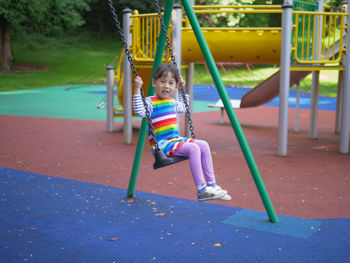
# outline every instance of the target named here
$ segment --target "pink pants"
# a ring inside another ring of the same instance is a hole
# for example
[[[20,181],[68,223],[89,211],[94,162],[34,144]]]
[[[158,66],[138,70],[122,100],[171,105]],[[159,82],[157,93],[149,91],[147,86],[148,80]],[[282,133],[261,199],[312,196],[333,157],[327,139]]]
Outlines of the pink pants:
[[[212,159],[211,153],[209,145],[206,141],[196,139],[193,143],[185,143],[178,149],[174,153],[174,155],[189,157],[190,167],[195,184],[198,187],[204,184],[209,183],[215,183],[215,178]],[[203,175],[204,172],[204,177]]]

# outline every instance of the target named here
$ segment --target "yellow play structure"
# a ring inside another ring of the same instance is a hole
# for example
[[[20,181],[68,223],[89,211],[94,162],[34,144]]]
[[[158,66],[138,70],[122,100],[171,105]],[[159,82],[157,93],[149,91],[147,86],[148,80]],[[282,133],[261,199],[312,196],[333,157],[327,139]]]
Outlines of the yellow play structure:
[[[293,11],[294,20],[293,24],[292,49],[292,58],[294,62],[291,66],[291,81],[292,85],[304,78],[313,70],[333,69],[343,71],[342,54],[345,49],[342,36],[347,27],[343,21],[347,15],[343,8],[332,12],[298,11]],[[235,62],[253,64],[280,64],[282,28],[246,27],[202,27],[202,31],[214,58],[215,62]],[[129,17],[132,21],[130,32],[132,36],[130,49],[133,55],[137,71],[143,78],[145,83],[149,83],[158,35],[160,28],[158,14],[139,14],[137,10]],[[281,14],[283,8],[279,5],[251,5],[247,6],[194,6],[193,8],[198,16],[202,14]],[[205,61],[197,41],[186,16],[182,19],[181,38],[181,61],[185,68],[188,63],[201,63]],[[241,107],[249,107],[261,105],[278,95],[278,88],[279,74],[277,73],[267,79],[242,98]],[[123,54],[120,55],[117,69],[118,105],[115,109],[115,116],[122,116],[124,102],[123,93],[123,72],[121,68]],[[321,39],[320,52],[316,52],[313,43],[317,39]],[[317,29],[317,15],[323,15],[322,23],[318,23]],[[166,52],[163,60],[170,62],[170,56]],[[172,23],[168,31],[172,31]],[[169,34],[170,40],[173,35]],[[319,32],[319,36],[314,32]]]

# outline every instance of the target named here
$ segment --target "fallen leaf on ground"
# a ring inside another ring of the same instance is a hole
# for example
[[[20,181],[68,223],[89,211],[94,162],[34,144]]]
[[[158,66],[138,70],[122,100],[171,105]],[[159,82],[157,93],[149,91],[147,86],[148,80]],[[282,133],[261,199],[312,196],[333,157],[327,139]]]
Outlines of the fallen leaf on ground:
[[[167,214],[165,213],[159,213],[155,214],[155,216],[165,216]]]

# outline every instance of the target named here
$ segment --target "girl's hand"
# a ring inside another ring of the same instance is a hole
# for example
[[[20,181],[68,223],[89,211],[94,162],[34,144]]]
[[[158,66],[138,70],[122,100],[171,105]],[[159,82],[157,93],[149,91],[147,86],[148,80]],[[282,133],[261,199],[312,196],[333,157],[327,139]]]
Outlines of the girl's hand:
[[[179,83],[179,88],[184,88],[185,83],[183,78],[181,74],[180,76]]]
[[[139,76],[137,76],[134,81],[134,94],[139,95],[140,95],[140,89],[142,88],[143,82],[141,77]]]

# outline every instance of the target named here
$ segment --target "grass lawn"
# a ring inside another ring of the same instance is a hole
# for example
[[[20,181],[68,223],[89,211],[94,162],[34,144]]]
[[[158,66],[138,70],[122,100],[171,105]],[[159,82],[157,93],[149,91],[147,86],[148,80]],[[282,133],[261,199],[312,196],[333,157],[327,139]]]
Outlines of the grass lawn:
[[[113,38],[105,39],[95,38],[82,33],[74,36],[65,36],[59,39],[48,38],[40,35],[24,35],[13,40],[13,52],[15,60],[14,72],[10,74],[0,75],[0,91],[38,88],[63,85],[68,84],[99,84],[104,83],[106,76],[106,66],[112,64],[116,67],[116,60],[120,53],[121,47],[121,43]],[[220,74],[225,85],[232,86],[230,85],[253,87],[279,69],[273,65],[240,65],[219,67]],[[320,79],[320,94],[328,96],[336,96],[338,75],[338,71],[322,71]],[[213,84],[211,77],[204,65],[199,64],[195,66],[195,84]],[[310,91],[311,83],[311,75],[301,81],[301,89],[304,91]]]
[[[24,36],[13,41],[13,52],[15,60],[14,71],[12,74],[0,75],[0,91],[37,88],[62,85],[67,84],[86,84],[99,83],[103,82],[106,77],[105,67],[110,64],[119,55],[121,48],[120,42],[109,39],[102,40],[89,37],[83,35],[77,36],[65,36],[60,39],[49,38],[38,35],[32,35],[28,36]]]

